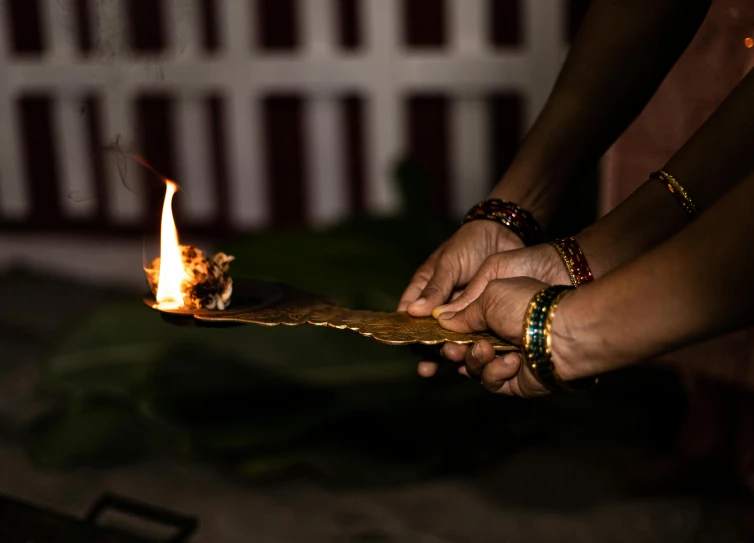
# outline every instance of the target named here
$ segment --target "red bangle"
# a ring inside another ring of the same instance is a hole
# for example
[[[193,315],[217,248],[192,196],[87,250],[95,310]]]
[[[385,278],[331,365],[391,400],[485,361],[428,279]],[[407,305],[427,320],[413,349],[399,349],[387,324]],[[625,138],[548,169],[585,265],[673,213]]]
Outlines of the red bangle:
[[[531,213],[512,202],[499,199],[489,199],[479,203],[470,210],[463,219],[462,224],[477,220],[490,220],[503,225],[519,236],[526,246],[537,245],[543,241],[542,229]]]
[[[567,270],[572,283],[574,287],[578,287],[584,284],[594,281],[593,275],[586,259],[579,245],[573,237],[568,238],[564,238],[553,241],[551,244],[557,251]]]

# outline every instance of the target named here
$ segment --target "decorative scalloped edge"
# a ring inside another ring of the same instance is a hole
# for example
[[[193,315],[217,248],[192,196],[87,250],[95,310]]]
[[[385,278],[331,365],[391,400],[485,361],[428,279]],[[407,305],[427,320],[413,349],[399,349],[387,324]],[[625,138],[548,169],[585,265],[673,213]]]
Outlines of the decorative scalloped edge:
[[[498,338],[486,332],[467,334],[468,339],[457,339],[448,337],[444,338],[423,340],[419,339],[407,340],[391,340],[381,337],[374,332],[366,331],[357,326],[339,325],[328,322],[307,320],[300,322],[264,322],[243,317],[244,313],[238,313],[234,315],[208,317],[204,316],[194,315],[195,319],[203,323],[222,322],[229,323],[248,324],[268,327],[285,326],[300,326],[306,324],[319,327],[326,327],[341,330],[349,330],[358,333],[362,336],[371,338],[381,343],[391,345],[414,345],[418,344],[430,346],[452,343],[459,345],[468,345],[480,340],[488,340],[497,352],[516,352],[520,350],[518,347],[504,342]]]

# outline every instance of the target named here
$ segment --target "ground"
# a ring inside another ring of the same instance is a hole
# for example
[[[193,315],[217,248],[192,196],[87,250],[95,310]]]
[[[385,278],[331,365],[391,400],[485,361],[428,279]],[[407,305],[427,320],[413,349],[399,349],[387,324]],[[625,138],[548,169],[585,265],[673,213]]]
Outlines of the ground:
[[[741,541],[736,536],[746,504],[739,497],[698,492],[632,497],[623,490],[627,473],[637,470],[651,458],[651,448],[639,440],[608,441],[595,436],[589,441],[533,444],[504,458],[495,470],[466,477],[450,477],[381,490],[339,491],[306,480],[253,486],[237,481],[209,466],[163,459],[112,469],[83,468],[63,473],[40,470],[28,460],[23,445],[24,428],[40,405],[34,396],[35,380],[50,340],[76,317],[119,294],[110,290],[22,272],[7,272],[0,280],[0,485],[0,493],[80,516],[102,491],[111,491],[198,516],[202,525],[196,542],[391,542],[398,543],[493,542],[658,542],[721,543]]]

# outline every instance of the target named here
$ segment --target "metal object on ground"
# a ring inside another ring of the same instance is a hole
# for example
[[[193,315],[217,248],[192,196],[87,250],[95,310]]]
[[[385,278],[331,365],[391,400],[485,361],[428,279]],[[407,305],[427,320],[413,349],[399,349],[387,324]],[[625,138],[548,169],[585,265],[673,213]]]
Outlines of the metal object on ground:
[[[194,517],[187,516],[125,497],[107,493],[101,496],[92,508],[87,518],[81,519],[36,506],[5,496],[0,496],[0,542],[5,543],[50,543],[65,542],[90,543],[187,543],[198,527],[198,520]],[[101,525],[99,522],[103,514],[109,511],[127,515],[135,520],[151,524],[159,524],[175,530],[175,535],[166,540],[149,539],[118,527]]]
[[[488,340],[498,352],[519,351],[518,347],[506,342],[487,332],[465,334],[449,331],[443,328],[431,317],[418,318],[410,316],[406,313],[354,310],[343,307],[333,300],[299,290],[290,286],[253,280],[236,279],[232,306],[223,311],[211,310],[192,311],[188,310],[167,311],[159,310],[167,316],[192,317],[197,324],[208,326],[228,324],[251,324],[265,326],[296,326],[307,324],[356,331],[362,335],[390,345],[440,345],[445,343],[470,344],[480,340]],[[144,303],[149,307],[155,309],[154,297],[145,296]]]

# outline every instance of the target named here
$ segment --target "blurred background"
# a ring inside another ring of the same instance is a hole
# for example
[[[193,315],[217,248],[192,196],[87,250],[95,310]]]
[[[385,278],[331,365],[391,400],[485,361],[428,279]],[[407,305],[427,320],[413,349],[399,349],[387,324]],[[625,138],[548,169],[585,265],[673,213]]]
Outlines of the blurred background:
[[[192,541],[511,541],[734,541],[742,500],[695,485],[662,492],[635,484],[650,461],[669,451],[686,403],[676,377],[654,366],[612,374],[591,394],[526,402],[489,396],[448,368],[428,382],[415,376],[416,351],[378,344],[357,335],[315,328],[198,330],[171,326],[142,306],[144,260],[156,257],[164,186],[146,170],[104,150],[113,143],[144,156],[158,171],[182,185],[174,205],[181,241],[235,255],[231,275],[289,282],[359,308],[393,310],[410,276],[504,171],[547,97],[589,0],[6,0],[0,4],[0,476],[6,516],[12,499],[80,517],[103,492],[113,492],[198,518],[202,527]],[[579,183],[550,235],[577,232],[601,212],[598,168]],[[141,522],[120,520],[131,531],[151,532]]]

